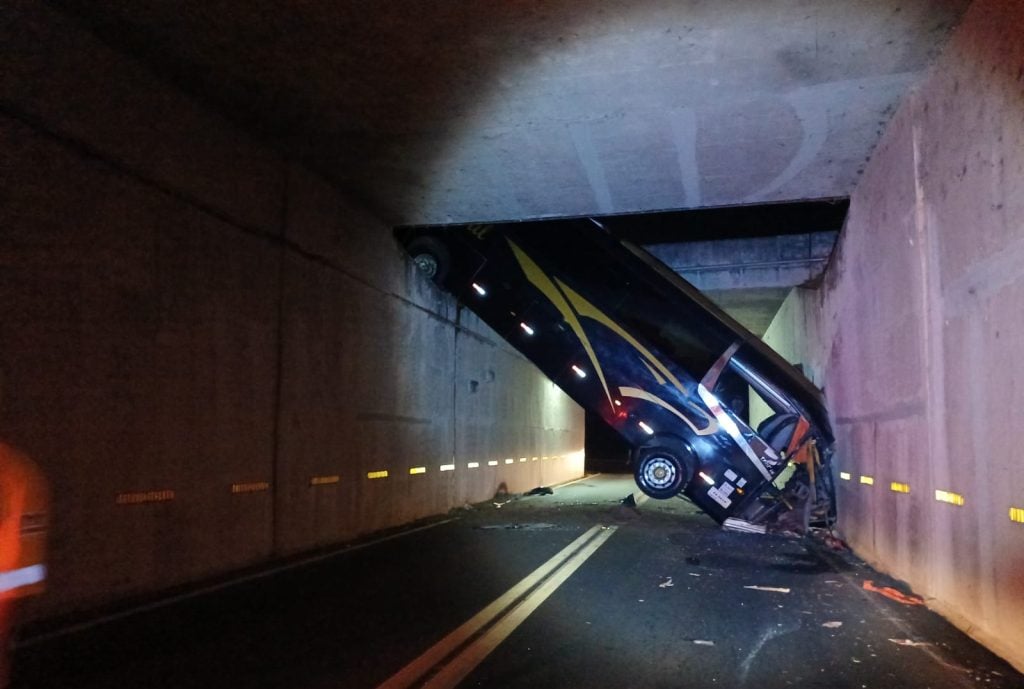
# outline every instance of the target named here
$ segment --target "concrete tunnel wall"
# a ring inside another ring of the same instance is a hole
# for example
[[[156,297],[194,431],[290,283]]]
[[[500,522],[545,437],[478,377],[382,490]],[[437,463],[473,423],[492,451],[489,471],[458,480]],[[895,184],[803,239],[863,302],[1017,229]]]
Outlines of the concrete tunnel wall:
[[[491,497],[502,484],[513,493],[582,476],[583,412],[495,334],[426,281],[405,258],[385,225],[311,173],[250,138],[41,2],[15,4],[0,20],[0,147],[4,152],[0,234],[0,438],[33,456],[49,476],[54,494],[49,591],[30,603],[29,618],[47,618],[152,593],[343,541]]]
[[[850,215],[822,289],[793,292],[765,337],[794,362],[802,362],[826,391],[838,435],[838,468],[851,478],[838,481],[841,530],[856,551],[879,568],[907,581],[928,600],[928,604],[1017,666],[1024,667],[1024,524],[1012,520],[1024,507],[1024,424],[1020,413],[1024,405],[1024,145],[1024,4],[1009,1],[977,0],[924,82],[903,100],[852,198]],[[891,483],[907,484],[910,493],[893,492]]]

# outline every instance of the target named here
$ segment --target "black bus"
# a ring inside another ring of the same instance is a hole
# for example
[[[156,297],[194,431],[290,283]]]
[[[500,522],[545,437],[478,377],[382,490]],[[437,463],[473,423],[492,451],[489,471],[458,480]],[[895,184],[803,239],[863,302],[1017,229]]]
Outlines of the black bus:
[[[557,224],[533,223],[398,228],[395,234],[418,266],[522,353],[581,406],[599,416],[632,447],[630,463],[638,487],[656,500],[684,495],[715,520],[734,528],[761,532],[787,512],[786,529],[834,520],[834,499],[829,464],[834,440],[822,393],[797,370],[673,271],[639,248],[617,240],[590,218]]]

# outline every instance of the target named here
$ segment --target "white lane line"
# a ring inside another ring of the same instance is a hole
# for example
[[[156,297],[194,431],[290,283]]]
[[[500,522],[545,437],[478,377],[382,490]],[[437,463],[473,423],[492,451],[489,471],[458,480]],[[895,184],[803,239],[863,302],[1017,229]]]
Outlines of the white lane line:
[[[194,590],[188,592],[124,610],[101,617],[74,624],[49,632],[30,637],[18,642],[15,648],[24,648],[57,638],[96,627],[114,621],[165,607],[170,605],[249,582],[272,576],[279,573],[314,563],[348,554],[369,547],[456,521],[458,518],[449,518],[396,533],[366,542],[319,554]]]
[[[433,677],[423,685],[423,689],[453,689],[549,597],[590,557],[610,538],[618,527],[606,527],[549,578],[493,626],[449,662]]]
[[[378,689],[405,689],[413,685],[448,656],[464,644],[553,571],[559,567],[579,549],[601,532],[601,526],[594,526],[567,546],[493,602],[449,634],[378,687]]]

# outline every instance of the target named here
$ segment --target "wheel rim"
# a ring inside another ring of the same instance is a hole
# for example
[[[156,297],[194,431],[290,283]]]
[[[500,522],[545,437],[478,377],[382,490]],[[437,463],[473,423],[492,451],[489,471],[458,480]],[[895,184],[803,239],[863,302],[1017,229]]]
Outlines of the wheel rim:
[[[437,258],[429,254],[419,254],[413,258],[414,264],[429,277],[432,278],[437,274],[439,265]]]
[[[664,457],[656,456],[648,459],[644,465],[642,475],[647,485],[654,489],[661,490],[665,490],[670,488],[676,483],[678,474],[677,468],[674,462]]]

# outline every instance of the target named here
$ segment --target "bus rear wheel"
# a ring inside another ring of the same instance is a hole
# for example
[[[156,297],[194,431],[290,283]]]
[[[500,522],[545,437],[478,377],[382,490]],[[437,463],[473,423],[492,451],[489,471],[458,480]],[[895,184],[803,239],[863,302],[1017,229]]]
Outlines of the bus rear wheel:
[[[688,449],[663,446],[639,447],[634,460],[634,478],[641,491],[655,499],[669,499],[681,493],[688,485],[694,473],[696,463],[692,454]]]

